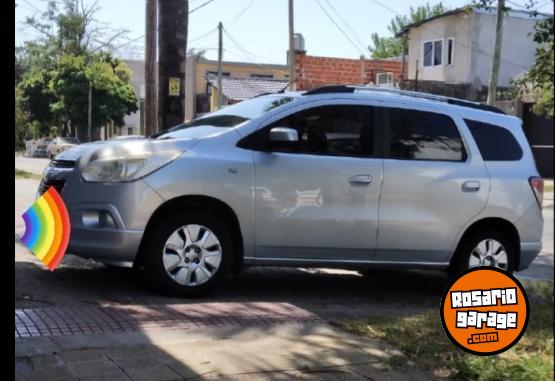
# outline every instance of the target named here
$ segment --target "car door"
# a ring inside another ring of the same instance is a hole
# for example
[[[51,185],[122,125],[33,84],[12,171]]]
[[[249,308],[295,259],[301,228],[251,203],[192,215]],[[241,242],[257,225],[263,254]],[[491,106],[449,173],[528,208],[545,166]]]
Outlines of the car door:
[[[255,253],[257,263],[318,262],[366,261],[372,259],[376,244],[378,221],[378,207],[382,178],[383,159],[378,158],[379,136],[376,126],[379,116],[374,107],[366,104],[351,104],[344,102],[340,104],[330,103],[309,107],[275,119],[257,131],[258,149],[254,151],[255,174],[255,220],[256,224]],[[285,127],[297,130],[298,140],[292,146],[268,147],[268,132],[275,127]]]
[[[452,117],[434,109],[418,108],[392,107],[383,109],[384,127],[384,177],[380,207],[380,225],[375,261],[419,263],[423,265],[445,265],[449,260],[458,236],[466,224],[485,207],[489,191],[489,176],[479,155],[472,155],[464,138],[464,127],[461,119],[456,116]]]

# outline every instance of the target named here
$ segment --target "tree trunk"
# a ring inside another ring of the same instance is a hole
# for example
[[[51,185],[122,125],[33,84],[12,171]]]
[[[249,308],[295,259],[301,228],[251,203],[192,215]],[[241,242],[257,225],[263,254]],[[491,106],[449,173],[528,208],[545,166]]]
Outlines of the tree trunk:
[[[158,36],[158,127],[160,131],[165,130],[171,127],[184,122],[184,112],[185,108],[184,99],[185,62],[187,47],[188,21],[188,0],[159,0],[158,7],[159,13]],[[169,78],[177,78],[179,81],[179,96],[170,96],[169,91]]]
[[[157,4],[158,0],[146,0],[146,10],[145,57],[145,88],[144,111],[145,122],[144,123],[144,135],[149,136],[157,132],[157,94],[156,61],[157,45],[156,41],[157,23],[158,16],[157,11]]]

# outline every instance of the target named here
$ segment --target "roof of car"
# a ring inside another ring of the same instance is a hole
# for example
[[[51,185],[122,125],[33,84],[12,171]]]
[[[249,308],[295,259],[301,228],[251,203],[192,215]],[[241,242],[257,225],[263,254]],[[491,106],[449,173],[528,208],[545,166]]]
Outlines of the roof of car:
[[[440,105],[450,108],[453,107],[468,111],[486,112],[490,115],[496,114],[500,116],[514,117],[506,114],[503,110],[496,107],[476,102],[433,94],[372,86],[340,85],[335,85],[331,86],[326,86],[303,92],[297,92],[293,95],[305,97],[321,96],[325,97],[330,95],[339,96],[344,95],[376,99],[382,100],[386,99],[393,100],[401,100],[407,103],[421,104]]]

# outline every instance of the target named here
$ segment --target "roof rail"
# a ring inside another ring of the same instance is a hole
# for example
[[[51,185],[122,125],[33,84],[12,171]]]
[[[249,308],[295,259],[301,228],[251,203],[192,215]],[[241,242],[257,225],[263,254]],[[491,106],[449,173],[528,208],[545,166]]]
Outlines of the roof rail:
[[[333,85],[331,86],[323,86],[303,93],[303,95],[309,95],[331,93],[345,93],[366,92],[370,92],[374,91],[391,93],[406,96],[443,102],[454,105],[483,110],[501,114],[507,114],[503,111],[496,107],[479,103],[445,96],[426,93],[411,91],[387,88],[364,86]]]

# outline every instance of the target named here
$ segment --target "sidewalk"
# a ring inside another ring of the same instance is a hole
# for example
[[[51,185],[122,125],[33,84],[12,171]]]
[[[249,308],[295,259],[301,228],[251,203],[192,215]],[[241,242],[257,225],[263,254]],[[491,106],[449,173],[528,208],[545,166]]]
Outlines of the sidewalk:
[[[379,340],[355,336],[335,329],[323,322],[299,324],[295,323],[253,327],[197,328],[189,330],[159,330],[103,335],[75,335],[16,339],[16,380],[149,380],[217,379],[234,380],[284,380],[291,379],[324,380],[428,380],[438,378],[430,374],[407,368],[406,373],[387,369],[386,361],[390,356],[401,354]]]

